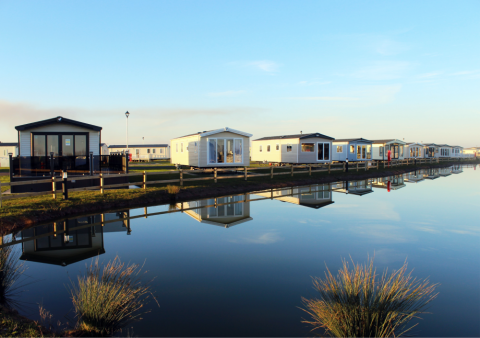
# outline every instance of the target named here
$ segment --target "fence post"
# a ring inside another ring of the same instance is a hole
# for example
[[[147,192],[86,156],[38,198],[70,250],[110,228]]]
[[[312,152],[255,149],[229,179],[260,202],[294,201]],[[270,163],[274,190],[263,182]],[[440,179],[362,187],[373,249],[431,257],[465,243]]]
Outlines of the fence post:
[[[346,164],[347,163],[343,162],[343,172],[347,171],[346,170]]]
[[[214,168],[214,182],[217,183],[217,168]]]
[[[358,173],[359,169],[359,163],[357,160],[356,166],[356,170]]]
[[[365,161],[365,171],[369,170],[368,169],[368,161]]]
[[[293,163],[291,166],[291,175],[293,178],[294,167]]]
[[[312,170],[312,166],[313,165],[309,164],[309,174],[311,177]]]
[[[128,150],[125,154],[125,162],[126,160],[125,170],[128,175],[129,171],[129,154]]]
[[[8,156],[9,154],[9,168],[10,182],[12,182],[13,172],[14,174],[13,162],[13,158],[12,160],[13,153],[9,153]],[[20,169],[20,161],[19,163],[19,171]]]
[[[331,169],[331,163],[329,163],[328,166],[328,172],[330,175]]]
[[[244,167],[244,180],[247,181],[247,177],[248,173],[247,175],[248,168],[246,167]]]
[[[63,180],[62,184],[63,200],[68,200],[68,176],[67,172],[62,171],[62,174]]]
[[[383,161],[384,167],[383,165],[384,170],[386,166],[385,164],[385,161]]]
[[[90,172],[90,176],[93,176],[93,152],[89,152],[89,156]]]
[[[100,175],[100,190],[101,194],[104,194],[104,180],[103,173],[98,174]]]
[[[377,161],[376,169],[378,170],[379,168],[379,162]]]
[[[180,170],[180,185],[183,186],[183,171],[182,169],[178,169]],[[146,178],[146,174],[145,173],[144,179]],[[146,182],[145,185],[146,187]]]
[[[56,197],[56,187],[55,178],[56,177],[52,176],[52,197],[55,201]]]
[[[271,179],[273,179],[273,174],[274,168],[272,164],[271,169]]]
[[[53,157],[54,153],[52,152],[50,152],[50,171],[52,178],[54,175],[54,161]]]
[[[143,189],[146,190],[147,184],[147,174],[145,170],[143,173]],[[182,173],[180,170],[180,176],[181,186],[182,184]]]

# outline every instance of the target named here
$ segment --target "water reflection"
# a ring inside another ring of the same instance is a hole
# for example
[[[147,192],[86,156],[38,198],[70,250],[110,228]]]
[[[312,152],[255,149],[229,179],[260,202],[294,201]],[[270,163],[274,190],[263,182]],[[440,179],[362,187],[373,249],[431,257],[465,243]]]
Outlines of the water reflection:
[[[42,263],[64,266],[97,256],[105,253],[104,244],[104,233],[109,232],[123,232],[130,233],[130,229],[129,210],[118,212],[101,214],[73,219],[68,219],[61,222],[57,222],[24,230],[20,232],[22,247],[22,251],[21,260],[25,260]]]
[[[183,212],[196,220],[202,223],[215,225],[227,228],[253,220],[250,216],[250,209],[249,194],[243,194],[245,195],[240,195],[216,198],[179,203],[175,205],[175,209],[182,211],[186,208],[192,210],[186,210]]]
[[[337,192],[361,196],[368,194],[373,192],[373,184],[372,179],[364,179],[366,180],[352,181],[348,181],[337,183],[333,186],[335,192]]]
[[[420,171],[416,171],[405,174],[404,182],[413,183],[418,183],[424,181],[425,181],[425,174],[424,170],[418,170]]]
[[[396,175],[392,176],[389,176],[380,178],[376,178],[372,179],[372,181],[373,187],[378,188],[387,189],[388,191],[401,189],[402,188],[407,186],[404,183],[404,176],[402,175]]]
[[[262,192],[256,192],[255,194],[261,197],[275,199],[280,201],[302,206],[317,209],[327,206],[334,203],[332,199],[332,184],[317,184],[315,185],[303,186],[290,188],[286,188]]]

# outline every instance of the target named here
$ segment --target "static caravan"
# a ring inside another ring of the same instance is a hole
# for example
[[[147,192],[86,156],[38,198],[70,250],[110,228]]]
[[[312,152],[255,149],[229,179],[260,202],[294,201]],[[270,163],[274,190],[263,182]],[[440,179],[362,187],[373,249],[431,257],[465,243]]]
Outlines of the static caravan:
[[[451,175],[452,173],[452,169],[449,167],[445,167],[447,168],[439,168],[439,171],[438,172],[441,177],[446,177]]]
[[[372,181],[373,187],[378,188],[387,189],[388,191],[393,190],[397,190],[402,188],[406,186],[404,183],[404,179],[403,175],[396,175],[394,176],[390,176],[372,179]]]
[[[371,179],[367,179],[363,180],[353,181],[348,181],[337,183],[333,191],[353,195],[362,196],[373,192],[373,185]]]
[[[330,184],[318,184],[314,185],[289,188],[284,188],[272,191],[255,193],[257,195],[263,197],[272,198],[280,201],[316,209],[318,209],[334,203],[332,200],[332,190]]]
[[[225,127],[226,128],[200,132],[170,140],[171,158],[171,163],[175,164],[201,168],[236,167],[250,166],[250,154],[249,145],[251,134]]]
[[[14,143],[12,142],[10,143],[0,142],[0,167],[9,167],[10,163],[9,162],[9,154],[11,153],[13,157],[19,156],[18,155],[18,143]]]
[[[452,174],[458,174],[463,173],[463,166],[461,165],[454,165],[452,169]]]
[[[404,149],[406,142],[396,139],[387,139],[383,140],[374,140],[373,143],[372,160],[383,161],[388,159],[388,151],[391,150],[391,160],[400,160],[404,159]]]
[[[373,142],[362,138],[355,138],[351,139],[335,139],[332,143],[333,148],[332,155],[332,161],[345,161],[347,158],[350,162],[359,161],[366,161],[372,159],[372,146]]]
[[[443,145],[439,145],[440,150],[439,151],[439,157],[442,158],[449,158],[451,157],[451,153],[452,147],[448,145],[444,144]]]
[[[463,153],[463,147],[459,146],[452,146],[452,150],[451,157],[457,158],[461,158]]]
[[[463,154],[467,156],[464,157],[478,157],[480,153],[480,147],[471,147],[469,148],[464,148],[463,153]]]
[[[282,164],[287,163],[307,164],[308,163],[328,163],[332,161],[331,152],[333,138],[319,133],[312,133],[306,134],[302,134],[265,137],[252,141],[252,147],[251,160],[256,161]]]
[[[411,143],[407,143],[405,147],[405,151],[404,158],[407,159],[424,158],[425,149],[425,145],[418,143],[413,142]]]
[[[100,155],[109,155],[109,151],[108,146],[106,143],[101,143],[100,146]]]
[[[439,156],[439,151],[440,147],[436,144],[432,143],[427,143],[426,142],[424,152],[425,150],[425,158],[438,158]]]
[[[245,194],[243,195],[208,199],[179,203],[175,206],[177,210],[190,209],[183,212],[199,222],[227,228],[243,223],[247,222],[253,219],[250,215],[250,202],[244,202],[249,200],[249,194]]]
[[[170,148],[168,144],[136,144],[132,145],[128,144],[128,149],[126,145],[110,145],[108,148],[110,153],[124,152],[128,151],[131,156],[131,161],[144,161],[149,162],[152,160],[162,159],[166,159],[170,158]]]
[[[24,157],[36,156],[40,157],[47,156],[53,151],[54,157],[61,156],[87,156],[91,151],[94,156],[100,155],[101,133],[102,127],[96,126],[59,116],[54,118],[22,125],[15,127],[18,132],[18,136],[19,156]]]

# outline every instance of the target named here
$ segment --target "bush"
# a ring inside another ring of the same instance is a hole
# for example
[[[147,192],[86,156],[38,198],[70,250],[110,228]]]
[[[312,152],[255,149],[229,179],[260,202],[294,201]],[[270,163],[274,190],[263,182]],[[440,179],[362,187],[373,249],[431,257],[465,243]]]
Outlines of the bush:
[[[178,186],[167,185],[167,190],[169,194],[178,194],[180,191],[180,187]]]
[[[364,265],[353,263],[353,267],[350,271],[347,261],[343,260],[343,267],[339,271],[337,277],[333,276],[327,268],[325,279],[313,278],[314,287],[319,293],[319,299],[302,299],[306,307],[305,311],[311,316],[312,320],[303,322],[313,325],[313,330],[323,328],[329,336],[344,337],[390,337],[403,335],[415,326],[408,327],[409,321],[420,313],[437,295],[433,293],[437,284],[429,285],[428,280],[419,281],[411,278],[411,272],[407,274],[407,263],[389,275],[386,269],[381,276],[376,276],[376,271],[373,267],[373,258]]]
[[[150,290],[150,283],[142,283],[140,279],[141,267],[135,264],[125,266],[117,256],[101,269],[99,265],[98,256],[87,268],[86,276],[78,276],[78,286],[72,283],[70,290],[75,312],[78,320],[78,329],[101,336],[112,335],[133,321],[141,319],[140,315],[149,311],[139,312],[152,297],[156,301]]]

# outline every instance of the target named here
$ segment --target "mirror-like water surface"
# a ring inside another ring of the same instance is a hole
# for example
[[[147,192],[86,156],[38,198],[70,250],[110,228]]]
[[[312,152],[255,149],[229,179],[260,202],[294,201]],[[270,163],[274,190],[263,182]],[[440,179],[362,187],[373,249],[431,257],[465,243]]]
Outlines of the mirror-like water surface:
[[[415,277],[442,284],[437,288],[438,295],[413,333],[422,336],[480,336],[480,272],[479,171],[471,167],[456,167],[415,172],[393,177],[298,187],[122,211],[78,218],[25,230],[15,235],[16,245],[28,267],[27,275],[34,281],[19,298],[26,304],[20,312],[33,319],[39,319],[36,303],[41,304],[54,315],[55,320],[65,321],[64,315],[72,315],[72,306],[66,286],[85,270],[85,264],[98,255],[105,262],[119,255],[123,261],[144,264],[149,277],[154,277],[153,290],[160,306],[150,303],[151,312],[143,316],[143,320],[133,325],[133,335],[142,336],[311,336],[310,327],[300,321],[307,316],[301,309],[301,297],[315,298],[311,276],[324,276],[325,265],[334,273],[341,267],[341,259],[350,257],[357,262],[365,262],[368,256],[375,256],[375,265],[379,270],[400,268],[406,257]],[[168,211],[180,211],[162,214],[150,215]]]

